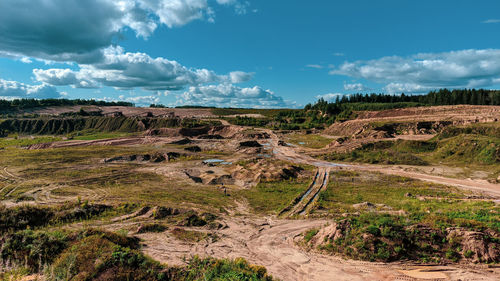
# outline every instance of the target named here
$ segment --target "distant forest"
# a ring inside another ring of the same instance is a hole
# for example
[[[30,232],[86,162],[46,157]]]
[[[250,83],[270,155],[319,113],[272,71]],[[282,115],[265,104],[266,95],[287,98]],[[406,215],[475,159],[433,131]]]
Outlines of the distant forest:
[[[420,106],[449,105],[467,104],[476,105],[500,105],[500,91],[494,90],[473,89],[455,90],[442,89],[423,95],[407,95],[403,94],[399,95],[379,94],[356,94],[347,96],[339,97],[334,101],[330,102],[320,99],[315,103],[306,105],[303,110],[290,110],[278,112],[274,119],[275,123],[267,123],[266,125],[272,124],[275,129],[294,130],[300,129],[321,128],[336,122],[340,122],[355,118],[355,111],[372,110],[382,110]],[[235,124],[256,126],[255,120],[240,118],[234,121]]]
[[[124,102],[111,102],[91,100],[79,99],[72,100],[66,99],[26,99],[4,100],[0,100],[0,112],[11,111],[22,109],[29,109],[42,107],[55,106],[65,106],[84,105],[107,106],[134,106],[134,103]]]
[[[456,105],[460,104],[481,105],[500,105],[500,90],[469,89],[455,90],[442,89],[437,91],[432,91],[424,95],[405,95],[404,93],[400,95],[378,94],[356,94],[339,97],[333,102],[329,102],[322,99],[318,100],[315,104],[309,104],[305,106],[304,111],[320,111],[329,115],[337,115],[348,110],[376,110],[398,108],[413,106],[438,105]],[[67,99],[27,99],[5,100],[0,100],[0,112],[10,112],[22,109],[29,109],[42,107],[55,106],[91,105],[102,106],[134,106],[134,104],[129,102],[111,102],[80,99],[71,100]],[[284,112],[283,117],[296,114],[299,112]],[[163,105],[159,104],[155,104],[150,107],[166,107]],[[187,108],[193,108],[193,106],[183,106]]]
[[[318,100],[315,104],[309,104],[305,106],[304,110],[318,110],[328,114],[335,115],[347,109],[356,110],[374,110],[423,105],[456,105],[460,104],[479,105],[500,105],[500,90],[469,89],[457,90],[440,89],[439,91],[432,91],[424,95],[405,95],[404,93],[400,95],[378,94],[355,94],[347,96],[339,97],[333,102],[328,102],[323,99]]]

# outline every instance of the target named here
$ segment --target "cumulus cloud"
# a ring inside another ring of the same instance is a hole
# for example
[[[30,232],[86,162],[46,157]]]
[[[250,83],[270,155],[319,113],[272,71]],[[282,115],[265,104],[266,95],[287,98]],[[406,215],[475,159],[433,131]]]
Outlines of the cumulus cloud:
[[[255,73],[249,73],[241,71],[232,71],[234,72],[230,72],[229,76],[231,84],[232,83],[241,83],[250,81],[253,78],[254,74]]]
[[[0,79],[0,97],[5,98],[34,98],[38,99],[47,98],[59,98],[61,95],[55,87],[46,84],[34,85],[29,85],[19,82],[15,81],[11,81]]]
[[[329,94],[318,95],[317,94],[316,99],[324,99],[326,101],[331,101],[329,102],[335,101],[337,97],[341,98],[341,97],[345,95],[346,94],[338,93],[327,93]]]
[[[361,92],[370,90],[371,89],[367,87],[361,83],[351,83],[353,84],[346,83],[348,84],[344,84],[344,90],[349,91],[356,91]]]
[[[68,69],[50,69],[46,70],[38,69],[34,69],[33,72],[37,80],[41,82],[57,86],[71,86],[75,88],[98,88],[97,82],[84,76],[82,73],[78,72]]]
[[[190,87],[189,90],[181,94],[177,101],[177,105],[193,105],[216,106],[255,108],[279,108],[292,106],[281,97],[276,95],[271,90],[265,90],[258,86],[247,88],[243,88],[228,84],[220,84],[218,85],[211,85],[195,87]]]
[[[0,5],[0,55],[5,56],[31,57],[45,60],[84,63],[92,63],[102,59],[102,50],[108,47],[118,39],[121,32],[126,29],[132,29],[138,36],[147,38],[162,24],[170,27],[181,26],[195,20],[206,18],[213,18],[213,11],[206,0],[84,0],[1,0]],[[240,1],[233,3],[223,3],[238,6]]]
[[[429,89],[442,88],[487,87],[499,82],[500,74],[500,49],[486,49],[484,50],[466,50],[441,53],[423,53],[408,57],[403,57],[395,56],[366,61],[346,62],[339,67],[330,71],[331,75],[343,75],[355,78],[361,78],[379,83],[387,84],[386,89],[392,91],[399,89],[407,89],[417,91],[423,91]]]
[[[103,86],[107,86],[122,89],[142,88],[146,90],[154,91],[179,90],[187,86],[195,86],[210,83],[220,83],[225,82],[238,83],[245,82],[251,79],[253,74],[240,71],[231,72],[229,75],[219,75],[210,70],[204,69],[190,69],[175,61],[169,60],[161,57],[153,58],[144,53],[135,53],[125,52],[123,48],[119,47],[109,47],[104,52],[104,57],[101,62],[90,65],[81,65],[80,70],[76,71],[69,69],[34,69],[33,72],[37,81],[53,85],[61,86],[65,85],[77,88],[94,88]]]

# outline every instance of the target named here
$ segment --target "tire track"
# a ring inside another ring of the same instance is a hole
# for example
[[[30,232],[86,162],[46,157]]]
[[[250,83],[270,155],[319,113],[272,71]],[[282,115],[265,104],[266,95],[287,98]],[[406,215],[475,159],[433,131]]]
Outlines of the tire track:
[[[304,215],[307,213],[309,213],[312,208],[314,202],[316,202],[319,196],[320,192],[326,189],[327,187],[329,176],[329,171],[327,168],[324,173],[324,177],[321,185],[317,191],[312,197],[308,203],[306,204],[301,212],[299,212],[299,215]],[[307,208],[310,206],[311,206],[311,208]]]
[[[319,168],[316,172],[315,176],[311,184],[307,190],[303,193],[293,200],[291,204],[280,212],[280,216],[287,214],[288,217],[299,215],[305,215],[310,209],[311,204],[316,201],[320,193],[327,185],[328,181],[329,169],[325,168]]]

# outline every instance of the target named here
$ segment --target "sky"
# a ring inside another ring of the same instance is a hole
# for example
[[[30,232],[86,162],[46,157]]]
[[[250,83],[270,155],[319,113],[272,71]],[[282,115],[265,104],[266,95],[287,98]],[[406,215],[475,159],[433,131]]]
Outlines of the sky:
[[[154,103],[170,106],[191,105],[256,108],[298,108],[322,98],[333,101],[337,96],[359,93],[419,94],[441,88],[500,88],[500,1],[496,0],[308,0],[14,0],[0,0],[0,99],[31,98],[76,98],[132,102],[141,107]]]

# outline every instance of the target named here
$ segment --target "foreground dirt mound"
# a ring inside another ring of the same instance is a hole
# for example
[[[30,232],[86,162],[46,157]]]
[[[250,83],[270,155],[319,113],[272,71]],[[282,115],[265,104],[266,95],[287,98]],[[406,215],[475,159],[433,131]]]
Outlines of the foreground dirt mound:
[[[406,226],[389,223],[381,226],[374,225],[360,226],[356,219],[345,219],[304,234],[304,242],[311,247],[332,254],[340,254],[349,258],[374,261],[383,261],[410,260],[440,263],[444,261],[453,262],[495,263],[500,261],[500,251],[499,234],[490,229],[481,232],[468,230],[464,228],[449,228],[445,230],[436,229],[423,225],[414,225]]]
[[[300,178],[305,176],[304,169],[298,166],[276,162],[274,163],[265,159],[261,159],[256,162],[243,166],[238,165],[238,166],[234,168],[231,174],[232,178],[241,182],[244,182],[243,186],[247,186],[249,187],[254,186],[261,181],[271,181],[286,180]]]
[[[500,251],[499,244],[494,242],[491,238],[495,237],[495,233],[491,232],[484,233],[475,231],[469,231],[464,229],[458,228],[450,228],[446,230],[448,234],[447,237],[448,240],[458,240],[461,246],[461,250],[460,254],[464,257],[476,263],[481,262],[496,262],[500,261]],[[496,237],[497,240],[500,237]]]

